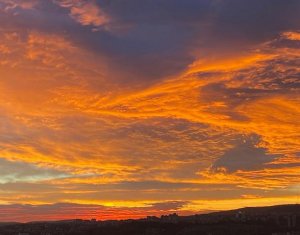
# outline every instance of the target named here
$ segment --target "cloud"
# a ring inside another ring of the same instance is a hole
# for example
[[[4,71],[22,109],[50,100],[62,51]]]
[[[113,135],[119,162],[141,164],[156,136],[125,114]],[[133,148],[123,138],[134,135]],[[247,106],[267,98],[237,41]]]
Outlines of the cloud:
[[[172,201],[170,202],[161,202],[150,205],[157,210],[168,211],[181,209],[184,205],[188,204],[188,202],[178,201]]]
[[[1,176],[0,183],[2,184],[10,182],[32,182],[44,180],[63,178],[69,176],[66,173],[50,169],[41,168],[35,165],[28,164],[23,162],[15,162],[9,161],[2,159],[0,159],[0,178]]]
[[[121,207],[149,207],[157,205],[162,208],[196,208],[202,203],[213,206],[217,200],[219,208],[228,208],[231,200],[244,200],[245,195],[257,195],[262,197],[246,203],[262,203],[267,201],[266,197],[291,201],[296,192],[288,190],[299,182],[299,73],[299,0],[283,1],[192,0],[182,1],[178,0],[78,1],[11,1],[1,1],[0,26],[0,156],[3,163],[12,173],[3,169],[5,181],[1,186],[0,201],[4,203],[54,204],[58,202],[68,202],[85,204],[114,205]],[[192,200],[194,204],[180,204]],[[256,141],[249,141],[254,135]],[[61,174],[69,177],[60,178]]]
[[[289,138],[297,135],[297,100],[290,97],[296,97],[297,67],[297,51],[286,46],[273,48],[274,41],[262,45],[259,51],[253,51],[247,56],[211,62],[195,62],[185,74],[175,79],[164,81],[146,89],[121,91],[112,89],[108,94],[103,86],[103,92],[92,86],[97,79],[96,66],[90,54],[79,48],[62,36],[43,34],[33,32],[15,47],[15,56],[22,54],[24,59],[11,70],[3,71],[3,108],[9,117],[5,119],[9,128],[5,128],[2,140],[7,151],[2,156],[9,159],[26,161],[64,169],[69,172],[99,175],[114,182],[120,179],[132,180],[136,179],[144,180],[165,178],[169,181],[197,181],[196,173],[208,167],[223,153],[235,146],[242,134],[250,135],[254,133],[261,136],[262,144],[271,152],[289,155],[294,154],[298,147],[297,138]],[[23,69],[29,65],[39,72],[43,79],[30,77],[32,70]],[[269,75],[272,70],[277,70],[279,78]],[[13,48],[6,38],[3,45]],[[290,63],[281,65],[288,56]],[[28,79],[22,80],[20,74]],[[19,71],[18,76],[11,76]],[[13,34],[17,39],[19,34]],[[276,113],[276,120],[272,117]],[[12,101],[15,105],[11,107]]]
[[[66,34],[74,43],[104,57],[106,65],[112,74],[107,75],[114,81],[125,85],[129,82],[131,86],[139,81],[140,85],[152,83],[180,73],[197,58],[215,57],[236,54],[242,50],[246,51],[254,46],[274,38],[283,31],[288,30],[292,31],[297,29],[299,3],[294,0],[285,3],[281,1],[246,1],[242,3],[234,1],[200,1],[190,0],[183,3],[179,1],[163,1],[159,0],[142,2],[134,0],[126,1],[116,1],[112,3],[105,1],[79,1],[68,0],[64,1],[56,1],[55,4],[40,2],[34,13],[29,15],[21,11],[14,19],[18,24],[30,30],[53,31]],[[90,25],[92,28],[101,26],[96,33],[81,26],[86,26]],[[83,25],[78,25],[71,22],[66,18],[67,14]],[[38,17],[43,19],[43,25],[37,22]],[[64,9],[57,9],[58,5]],[[256,27],[259,20],[260,26]]]
[[[68,203],[49,204],[41,205],[22,205],[18,204],[12,205],[0,205],[0,214],[3,221],[13,221],[24,222],[41,220],[46,221],[60,220],[75,219],[90,219],[95,218],[99,220],[116,219],[141,218],[144,218],[148,215],[160,215],[162,209],[166,213],[172,213],[181,207],[179,205],[184,203],[176,202],[161,202],[161,203],[143,207],[131,208],[117,208],[98,205],[84,205]]]
[[[17,8],[26,9],[24,10],[32,9],[37,5],[39,1],[37,0],[2,0],[0,3],[0,10],[2,10],[2,9],[7,12],[16,10]]]
[[[70,16],[81,24],[85,26],[90,25],[97,27],[101,26],[107,23],[108,21],[108,16],[107,16],[103,13],[101,9],[96,3],[96,1],[91,0],[87,1],[69,0],[56,0],[55,3],[62,7],[70,9]]]
[[[252,171],[267,168],[267,164],[272,162],[281,156],[277,155],[268,154],[266,149],[255,146],[255,141],[251,140],[247,140],[238,145],[224,153],[217,161],[213,163],[212,170],[215,171],[224,171],[230,173],[236,172],[240,170],[243,171]]]

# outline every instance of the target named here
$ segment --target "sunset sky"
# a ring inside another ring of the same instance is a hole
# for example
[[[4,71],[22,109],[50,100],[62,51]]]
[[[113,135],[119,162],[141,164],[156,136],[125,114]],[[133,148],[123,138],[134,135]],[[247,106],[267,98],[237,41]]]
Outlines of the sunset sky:
[[[165,214],[176,212],[183,215],[242,207],[297,203],[300,199],[300,0],[0,0],[0,221],[26,221],[70,219],[74,218],[123,219]]]

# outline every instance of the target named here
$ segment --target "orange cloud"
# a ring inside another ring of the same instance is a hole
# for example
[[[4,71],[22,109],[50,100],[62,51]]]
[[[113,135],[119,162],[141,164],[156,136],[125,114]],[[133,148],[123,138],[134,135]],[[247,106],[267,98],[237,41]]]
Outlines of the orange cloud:
[[[247,201],[235,198],[240,197],[253,204],[269,203],[267,197],[254,197],[250,195],[261,195],[263,191],[277,192],[299,183],[299,128],[300,102],[297,82],[299,50],[279,44],[281,40],[298,41],[297,33],[288,32],[276,40],[262,44],[247,53],[212,59],[197,59],[183,72],[148,86],[137,86],[133,87],[116,84],[112,78],[117,71],[111,71],[105,56],[95,54],[69,40],[64,34],[44,33],[30,30],[26,36],[18,32],[6,32],[1,34],[0,53],[1,58],[0,105],[1,115],[0,138],[0,152],[1,158],[26,162],[44,168],[50,168],[65,172],[69,176],[63,179],[37,180],[34,185],[50,187],[40,194],[32,193],[22,196],[15,188],[0,194],[0,201],[8,203],[26,203],[36,204],[62,202],[93,203],[110,203],[120,207],[124,204],[134,204],[164,200],[168,197],[175,200],[183,198],[195,202],[184,212],[205,209],[197,204],[196,198],[201,198],[212,209],[228,209],[232,203],[230,199],[208,200],[216,193],[216,189],[206,189],[208,184],[223,192],[240,189],[233,196],[240,206]],[[225,170],[216,172],[211,171],[211,165],[227,151],[233,148],[242,140],[247,140],[253,136],[259,136],[259,142],[256,147],[265,147],[268,154],[280,154],[278,158],[253,170],[242,169],[232,173]],[[107,22],[107,18],[93,1],[59,1],[60,6],[70,9],[71,16],[82,25],[102,26]],[[123,182],[144,182],[154,181],[170,183],[197,184],[197,186],[184,186],[165,190],[152,187],[133,190],[119,188],[100,190],[92,189],[100,184],[108,185]],[[293,201],[294,192],[289,191],[289,195],[274,197],[272,203]],[[118,213],[123,218],[133,216],[132,211],[126,209],[108,213]],[[137,209],[137,217],[152,213],[162,213],[154,210],[146,211]],[[107,199],[113,191],[115,201]],[[103,195],[103,199],[95,200],[95,195]],[[126,197],[121,204],[120,199],[125,193]],[[132,197],[139,202],[129,202]]]
[[[55,2],[62,7],[71,9],[70,10],[70,16],[75,20],[81,24],[86,26],[87,25],[91,25],[97,27],[101,26],[107,23],[109,20],[108,16],[101,10],[94,0],[83,1],[81,0],[56,0]]]

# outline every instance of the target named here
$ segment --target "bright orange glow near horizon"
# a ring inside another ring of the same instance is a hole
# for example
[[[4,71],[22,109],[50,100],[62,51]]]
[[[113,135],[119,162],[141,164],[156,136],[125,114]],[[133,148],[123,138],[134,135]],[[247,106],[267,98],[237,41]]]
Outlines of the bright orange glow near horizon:
[[[184,215],[242,207],[297,203],[300,190],[300,70],[300,2],[296,0],[285,1],[259,0],[142,0],[113,1],[97,0],[0,0],[0,221],[18,221],[55,220],[79,218],[116,219],[139,218],[151,215],[178,213]]]

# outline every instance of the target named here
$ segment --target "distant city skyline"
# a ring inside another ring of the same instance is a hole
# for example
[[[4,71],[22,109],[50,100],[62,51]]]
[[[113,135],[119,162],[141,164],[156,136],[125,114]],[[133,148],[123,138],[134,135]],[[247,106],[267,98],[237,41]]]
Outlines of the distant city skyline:
[[[0,0],[0,221],[60,220],[77,218],[124,219],[176,213],[184,215],[254,206],[299,203],[300,179],[300,0],[294,0],[31,0]]]

